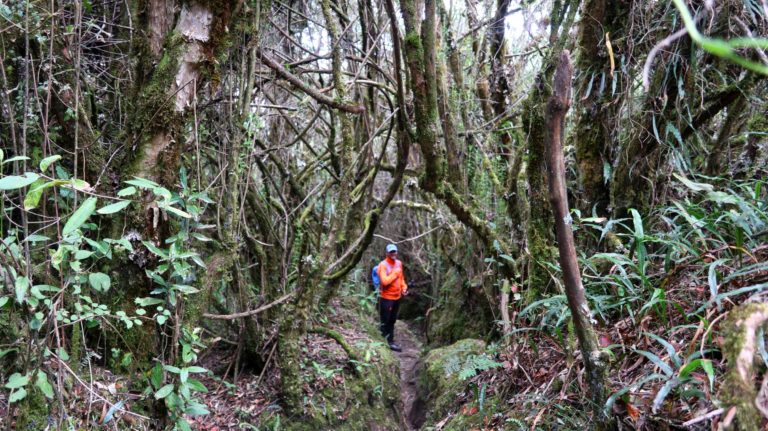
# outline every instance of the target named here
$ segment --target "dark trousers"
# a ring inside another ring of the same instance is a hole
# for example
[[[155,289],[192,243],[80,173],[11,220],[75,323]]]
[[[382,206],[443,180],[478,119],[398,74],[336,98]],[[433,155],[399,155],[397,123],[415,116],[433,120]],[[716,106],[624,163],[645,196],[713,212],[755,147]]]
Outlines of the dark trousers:
[[[386,339],[388,343],[394,343],[394,329],[398,314],[400,302],[400,300],[392,300],[380,298],[379,304],[380,320],[380,329],[381,333]]]

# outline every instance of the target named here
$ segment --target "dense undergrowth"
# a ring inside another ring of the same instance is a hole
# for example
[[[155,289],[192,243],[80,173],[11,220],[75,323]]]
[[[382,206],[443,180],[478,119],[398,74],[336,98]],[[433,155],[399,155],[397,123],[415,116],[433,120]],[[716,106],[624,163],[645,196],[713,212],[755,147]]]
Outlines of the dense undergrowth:
[[[603,408],[626,429],[666,429],[690,426],[707,428],[735,421],[728,411],[734,406],[752,405],[768,361],[762,329],[757,332],[758,347],[747,360],[756,367],[753,390],[735,394],[728,391],[730,372],[736,365],[734,352],[744,336],[726,323],[737,318],[744,304],[763,303],[768,279],[768,197],[764,181],[712,181],[707,183],[679,177],[678,195],[673,204],[645,214],[632,210],[628,218],[617,220],[581,218],[577,235],[583,241],[611,251],[581,256],[585,287],[595,313],[602,349],[610,356],[610,396]],[[497,364],[471,378],[452,407],[453,419],[433,421],[450,429],[486,428],[491,429],[583,429],[591,427],[588,401],[581,396],[584,383],[578,349],[573,335],[565,296],[556,294],[520,307],[518,325],[508,336],[491,345],[488,350]],[[552,266],[553,280],[558,281],[557,268]],[[735,420],[744,421],[747,413],[741,412]],[[749,423],[739,423],[747,430]]]

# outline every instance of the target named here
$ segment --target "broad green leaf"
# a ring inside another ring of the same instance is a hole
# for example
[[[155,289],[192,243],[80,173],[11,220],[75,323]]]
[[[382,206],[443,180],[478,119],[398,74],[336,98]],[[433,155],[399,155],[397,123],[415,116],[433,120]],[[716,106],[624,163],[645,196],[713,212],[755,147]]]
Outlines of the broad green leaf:
[[[53,399],[54,395],[53,387],[49,382],[46,374],[42,370],[38,370],[37,374],[36,385],[47,398]]]
[[[718,39],[712,39],[706,38],[706,39],[697,40],[701,45],[703,49],[717,56],[726,58],[730,58],[733,53],[733,48],[726,41]]]
[[[81,227],[93,213],[95,210],[97,202],[97,198],[91,197],[81,204],[81,206],[70,217],[64,227],[62,233],[65,236],[71,233]]]
[[[701,366],[701,358],[689,362],[679,370],[678,376],[682,379],[687,377],[697,368]]]
[[[170,365],[164,365],[163,368],[167,371],[174,374],[180,374],[181,370],[180,368]]]
[[[36,182],[32,184],[25,198],[24,203],[25,210],[29,210],[35,208],[38,204],[44,190],[51,187],[69,184],[69,182],[64,180],[55,180],[46,182],[43,178],[39,178]]]
[[[178,430],[183,431],[192,431],[190,426],[186,419],[182,418],[178,418],[176,423],[175,426]]]
[[[129,186],[129,187],[120,190],[117,194],[118,197],[123,197],[130,196],[136,193],[137,189],[133,186]]]
[[[13,175],[0,178],[0,190],[13,190],[22,188],[27,186],[35,182],[39,177],[38,175],[30,172],[27,172],[20,176]]]
[[[142,242],[148,250],[149,250],[154,254],[162,258],[167,259],[169,258],[169,255],[164,251],[148,241],[142,241]]]
[[[86,238],[82,238],[92,247],[92,249],[106,255],[109,253],[109,247],[105,241],[104,243],[92,240],[90,238],[84,237]]]
[[[163,370],[162,366],[158,361],[151,371],[150,378],[150,382],[154,388],[160,388],[162,384],[163,380]]]
[[[29,287],[29,279],[26,277],[17,277],[15,281],[15,291],[16,301],[19,303],[23,303],[27,295]]]
[[[638,211],[634,209],[630,209],[633,218],[634,234],[635,238],[642,239],[644,236],[644,232],[642,219]]]
[[[30,158],[26,156],[16,156],[2,162],[3,165],[14,162],[19,161],[31,160],[30,159]]]
[[[74,255],[75,260],[81,260],[86,259],[93,255],[93,251],[83,250],[77,250]]]
[[[515,263],[515,261],[513,257],[509,255],[505,254],[500,254],[499,256],[504,259],[512,263]]]
[[[60,359],[64,361],[67,361],[71,358],[70,357],[67,351],[62,347],[57,349],[57,354]]]
[[[24,241],[33,243],[37,242],[41,242],[50,240],[50,238],[46,236],[34,234],[32,234],[25,238]]]
[[[19,401],[25,398],[27,394],[27,392],[24,388],[20,388],[12,392],[9,398],[9,403],[14,403]]]
[[[199,290],[198,289],[188,285],[178,285],[177,284],[173,285],[173,289],[174,288],[181,292],[185,294],[190,294],[199,292]]]
[[[195,256],[191,256],[191,258],[195,264],[196,264],[202,268],[207,268],[205,264],[198,254],[193,255]]]
[[[187,407],[184,412],[186,414],[190,416],[199,416],[206,415],[210,413],[204,405],[196,402],[191,402]]]
[[[41,171],[45,172],[50,165],[55,162],[61,159],[61,155],[54,155],[45,158],[41,161],[39,166]]]
[[[123,200],[112,204],[107,205],[101,208],[97,212],[100,214],[110,214],[115,213],[123,209],[129,205],[132,202],[128,200]]]
[[[89,274],[88,279],[90,285],[95,289],[103,293],[108,291],[111,285],[110,277],[106,274],[99,272]]]
[[[188,367],[187,370],[192,373],[204,373],[208,371],[207,369],[199,366],[190,366],[192,367]]]
[[[36,285],[32,287],[41,292],[48,292],[57,293],[61,291],[61,288],[54,286],[50,285],[46,285],[42,284],[44,285]]]
[[[148,307],[148,306],[164,304],[165,302],[166,301],[160,299],[148,297],[143,297],[145,298],[137,298],[133,301],[138,305],[144,307]]]
[[[179,216],[187,219],[191,218],[191,215],[184,211],[169,205],[164,207],[166,211]]]
[[[131,185],[142,188],[154,189],[161,186],[158,184],[150,180],[145,179],[137,177],[133,177],[135,178],[132,180],[125,181],[125,183]]]
[[[210,204],[214,204],[215,202],[211,199],[208,197],[206,193],[195,193],[189,198],[195,198],[203,202]]]
[[[7,383],[5,384],[5,388],[12,389],[17,389],[26,386],[30,380],[28,375],[22,375],[19,373],[13,373],[9,378]]]
[[[4,297],[0,297],[0,308],[4,307],[9,301],[11,299],[7,296],[2,296]]]
[[[39,289],[40,285],[35,285],[30,288],[30,292],[32,296],[33,297],[38,300],[42,300],[46,298],[46,297]]]
[[[163,198],[164,201],[170,201],[172,198],[172,193],[167,189],[163,187],[159,186],[152,189],[154,194]]]
[[[23,204],[25,210],[30,210],[36,208],[42,196],[43,191],[45,187],[46,181],[42,178],[38,178],[31,186],[25,197]]]
[[[158,399],[162,399],[166,397],[173,391],[174,385],[172,384],[167,384],[158,390],[155,394],[155,398]]]
[[[206,387],[199,380],[191,378],[187,380],[187,385],[193,390],[199,392],[207,393],[208,391]]]
[[[124,238],[118,239],[113,239],[107,238],[103,241],[108,244],[115,244],[121,246],[130,252],[133,252],[133,248],[130,241]]]
[[[71,179],[68,183],[67,182],[68,186],[77,190],[83,191],[87,191],[91,189],[91,187],[89,183],[83,180],[77,179]]]
[[[198,233],[191,233],[191,236],[196,239],[203,242],[207,242],[212,241],[212,239],[208,237]]]

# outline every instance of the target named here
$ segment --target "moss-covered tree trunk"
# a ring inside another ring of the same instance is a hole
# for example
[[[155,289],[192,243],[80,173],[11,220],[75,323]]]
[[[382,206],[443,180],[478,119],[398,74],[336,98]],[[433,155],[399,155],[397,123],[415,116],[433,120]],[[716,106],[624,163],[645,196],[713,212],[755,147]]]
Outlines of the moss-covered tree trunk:
[[[491,101],[494,113],[497,142],[497,151],[502,160],[509,161],[513,155],[511,145],[513,136],[508,132],[509,126],[507,119],[508,102],[507,98],[510,91],[510,78],[506,66],[506,58],[507,50],[505,38],[505,18],[511,0],[497,0],[496,11],[489,27],[488,36],[490,43],[491,72],[490,79]]]
[[[137,94],[138,98],[130,121],[132,145],[135,149],[132,154],[131,173],[155,180],[164,185],[175,185],[182,146],[185,141],[186,127],[198,92],[216,72],[218,54],[227,41],[226,29],[229,25],[235,2],[206,0],[183,3],[167,0],[150,0],[145,4],[146,10],[144,18],[147,43],[139,64]]]
[[[529,254],[527,268],[527,283],[529,298],[534,298],[538,292],[544,291],[549,283],[549,273],[545,266],[546,262],[552,261],[556,255],[553,246],[553,220],[547,197],[545,154],[546,130],[544,122],[543,108],[550,95],[550,88],[547,83],[551,80],[553,69],[548,60],[537,77],[535,86],[529,97],[525,102],[522,116],[523,130],[527,139],[527,175],[529,212],[527,217],[525,230],[527,247]]]
[[[757,376],[756,366],[763,362],[760,356],[760,346],[763,342],[759,336],[761,329],[765,329],[768,323],[768,304],[762,303],[752,303],[737,307],[730,311],[724,326],[724,332],[725,340],[723,354],[727,359],[728,369],[720,389],[718,396],[724,403],[726,410],[735,409],[735,429],[746,431],[755,431],[762,428],[765,412],[757,408],[757,403],[762,403],[756,386]],[[763,390],[767,386],[765,376],[762,383]]]
[[[551,96],[551,83],[557,59],[553,55],[565,46],[568,34],[578,7],[578,2],[555,2],[551,15],[550,42],[552,46],[548,54],[543,60],[542,66],[522,110],[523,131],[527,140],[527,159],[526,170],[528,186],[528,199],[529,211],[525,226],[528,255],[526,284],[529,289],[526,294],[529,300],[535,298],[539,292],[546,290],[550,280],[550,273],[546,265],[557,257],[557,250],[553,247],[554,239],[554,223],[548,197],[546,156],[547,128],[544,120],[547,102]]]
[[[222,49],[228,44],[228,30],[236,2],[227,0],[182,2],[169,0],[148,0],[139,3],[136,17],[137,27],[144,38],[136,38],[133,49],[137,60],[132,102],[129,111],[124,151],[116,157],[113,166],[115,177],[122,181],[129,180],[136,176],[153,180],[171,190],[178,188],[181,155],[188,140],[188,126],[192,122],[197,96],[215,77]],[[144,196],[141,207],[127,218],[128,228],[137,232],[143,241],[149,241],[160,247],[168,247],[164,242],[171,234],[173,227],[166,217],[158,214],[160,210],[153,204],[154,196]],[[197,303],[186,307],[180,298],[174,310],[174,329],[168,331],[168,338],[160,343],[170,342],[168,360],[174,361],[182,322],[189,327],[197,326],[203,310]],[[144,274],[142,265],[120,263],[119,282],[131,287],[127,308],[132,309],[134,297],[147,296],[151,288],[151,282]],[[154,349],[148,347],[157,336],[151,325],[134,330],[130,350],[141,353],[141,360],[150,358]]]
[[[626,48],[627,40],[624,35],[626,22],[629,18],[628,4],[622,1],[590,0],[584,3],[578,36],[578,56],[575,67],[580,77],[577,84],[576,122],[573,133],[579,177],[580,191],[578,207],[586,215],[590,215],[593,207],[599,216],[606,216],[610,198],[608,182],[610,174],[611,152],[618,130],[618,111],[621,103],[616,103],[616,91],[622,92],[628,84],[622,70],[617,70],[617,62],[628,53]]]

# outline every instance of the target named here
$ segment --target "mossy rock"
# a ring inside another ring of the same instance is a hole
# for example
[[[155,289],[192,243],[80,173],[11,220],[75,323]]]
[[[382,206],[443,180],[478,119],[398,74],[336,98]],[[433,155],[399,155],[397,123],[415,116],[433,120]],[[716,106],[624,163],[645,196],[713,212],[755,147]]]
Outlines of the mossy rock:
[[[362,358],[368,356],[373,359],[359,366],[359,373],[355,374],[347,368],[343,372],[344,382],[337,386],[328,386],[310,398],[305,406],[306,417],[300,420],[281,418],[281,428],[293,431],[314,430],[370,430],[379,431],[400,430],[404,428],[404,419],[400,412],[401,401],[399,361],[385,344],[379,334],[377,316],[363,314],[352,316],[345,315],[359,310],[351,300],[342,304],[339,310],[344,314],[345,326],[355,326],[366,336],[364,348],[359,348],[359,344],[350,342],[354,347],[359,349],[358,355]],[[321,378],[313,374],[309,378]]]
[[[467,388],[467,383],[458,377],[462,367],[470,355],[479,355],[485,352],[486,344],[482,340],[472,339],[463,339],[451,345],[433,350],[424,358],[418,383],[419,397],[417,401],[420,405],[422,411],[426,412],[424,420],[427,425],[444,416],[455,407],[456,394],[464,392]]]
[[[489,313],[493,307],[489,304],[481,282],[464,282],[454,268],[447,271],[444,281],[440,291],[444,292],[438,302],[429,313],[427,328],[427,340],[430,345],[446,345],[465,338],[481,338],[486,336],[493,326],[493,316]]]

